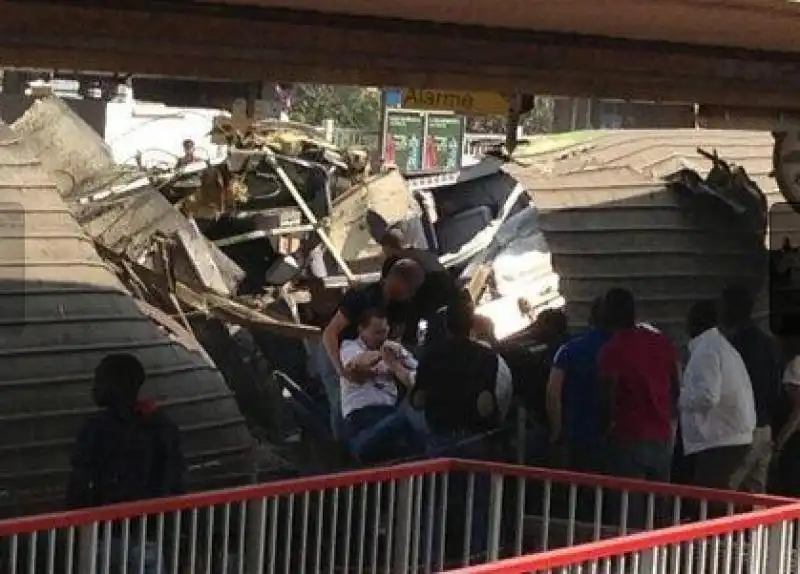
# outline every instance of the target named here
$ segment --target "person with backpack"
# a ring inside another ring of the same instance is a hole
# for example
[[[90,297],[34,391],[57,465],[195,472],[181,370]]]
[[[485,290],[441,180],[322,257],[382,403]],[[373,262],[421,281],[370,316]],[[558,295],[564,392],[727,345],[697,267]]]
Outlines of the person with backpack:
[[[139,400],[138,393],[145,380],[144,368],[137,358],[128,354],[111,354],[101,360],[94,373],[93,400],[100,410],[89,417],[78,434],[71,461],[72,469],[67,490],[66,504],[71,509],[100,506],[182,494],[184,464],[178,428],[169,418],[158,410],[152,401]],[[145,574],[157,571],[161,557],[157,555],[155,543],[147,542],[142,549],[138,543],[138,536],[130,536],[127,555],[128,569],[138,568],[141,553],[145,553]],[[112,531],[110,565],[101,564],[103,572],[121,572],[123,550],[119,533]],[[105,560],[104,543],[101,539],[99,546],[101,563]]]

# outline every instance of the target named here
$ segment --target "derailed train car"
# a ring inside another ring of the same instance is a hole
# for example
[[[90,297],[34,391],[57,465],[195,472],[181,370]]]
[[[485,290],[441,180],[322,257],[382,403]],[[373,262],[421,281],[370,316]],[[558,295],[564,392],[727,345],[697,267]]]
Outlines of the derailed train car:
[[[184,352],[145,316],[132,312],[143,335],[99,312],[104,291],[88,290],[82,304],[96,310],[81,322],[114,327],[109,335],[97,327],[92,333],[104,341],[133,340],[129,347],[146,356],[159,340],[170,350],[164,367],[147,360],[154,387],[150,391],[183,426],[197,474],[203,487],[225,477],[243,481],[257,462],[248,454],[252,444],[245,422],[256,433],[277,423],[283,398],[269,382],[275,365],[305,379],[304,339],[313,339],[348,280],[332,250],[359,280],[373,280],[379,251],[373,239],[383,226],[403,222],[420,231],[426,244],[470,284],[478,284],[479,310],[495,319],[503,337],[522,331],[531,318],[521,307],[534,310],[566,302],[568,314],[577,326],[586,318],[591,299],[613,285],[629,286],[638,297],[641,317],[681,339],[685,312],[695,299],[714,297],[725,283],[737,280],[758,287],[763,280],[765,203],[776,198],[770,174],[771,141],[768,134],[706,131],[599,132],[582,142],[503,165],[494,157],[438,187],[410,181],[397,198],[397,173],[373,180],[390,185],[359,184],[337,190],[330,173],[313,175],[318,165],[332,165],[323,158],[291,158],[278,164],[326,234],[331,250],[319,235],[299,251],[291,237],[310,238],[308,215],[298,205],[269,155],[255,149],[241,154],[258,160],[249,172],[259,178],[262,202],[250,209],[221,209],[231,197],[218,196],[217,215],[195,214],[196,227],[181,212],[159,178],[115,167],[94,134],[62,111],[56,100],[47,100],[14,127],[26,154],[2,174],[10,189],[28,163],[32,186],[55,186],[70,209],[60,216],[71,234],[81,237],[92,270],[103,265],[71,216],[75,216],[110,265],[137,268],[143,275],[163,264],[151,251],[154,237],[176,236],[191,248],[173,254],[169,278],[181,301],[159,299],[160,311],[180,323],[183,309],[189,316],[185,324],[170,327],[192,345],[203,346],[222,375],[196,350],[188,362],[208,373],[207,387],[187,378],[177,366]],[[53,379],[59,407],[32,393],[19,408],[8,402],[8,421],[50,419],[59,436],[30,441],[12,433],[0,451],[23,453],[33,462],[45,444],[62,470],[42,476],[42,484],[57,492],[76,424],[88,408],[88,368],[108,346],[86,343],[97,352],[81,363],[82,374],[71,387]],[[173,191],[183,186],[225,191],[226,175],[219,166],[200,166],[193,177],[168,182]],[[39,368],[36,377],[50,380],[52,370],[12,346],[7,352],[10,378],[25,380],[25,369]],[[104,267],[101,285],[115,284],[117,304],[153,313],[151,301],[131,282],[129,296]],[[697,147],[718,151],[719,157],[746,167],[754,182],[719,165],[715,175],[705,177],[713,163],[697,154]],[[50,348],[34,341],[51,335],[47,321],[25,317],[8,321],[29,324],[27,348]],[[51,307],[60,314],[66,295],[55,289],[48,296]],[[20,476],[30,485],[30,474],[8,463],[8,477]],[[173,368],[179,373],[163,388],[158,378]],[[242,418],[225,384],[235,392],[248,421]],[[67,274],[63,269],[52,268],[53,282]],[[43,507],[54,505],[58,495],[43,497]],[[196,285],[199,274],[213,289]],[[27,242],[38,241],[29,227]],[[276,439],[274,429],[261,438]],[[14,497],[19,508],[32,508]],[[31,206],[31,222],[39,212]],[[39,269],[36,262],[21,267]]]
[[[75,435],[84,418],[94,410],[90,391],[94,367],[107,352],[133,352],[141,359],[149,375],[144,394],[157,400],[182,429],[188,465],[187,483],[197,489],[251,481],[258,452],[230,391],[219,372],[178,328],[171,334],[154,323],[146,306],[131,297],[101,259],[63,201],[52,178],[15,132],[0,124],[0,206],[3,222],[0,273],[0,385],[4,393],[0,416],[0,516],[10,516],[60,508],[70,466],[70,454]]]
[[[694,301],[716,297],[725,285],[736,281],[762,293],[757,313],[766,321],[767,307],[766,291],[767,263],[766,240],[768,206],[782,200],[772,173],[772,140],[769,133],[713,130],[638,130],[595,132],[582,143],[524,159],[526,166],[511,164],[504,168],[528,189],[538,212],[537,223],[548,247],[554,273],[558,276],[558,290],[566,301],[568,315],[578,326],[586,321],[592,299],[613,286],[628,287],[637,297],[640,319],[653,323],[680,341],[684,339],[685,314]],[[713,152],[721,161],[714,162]]]

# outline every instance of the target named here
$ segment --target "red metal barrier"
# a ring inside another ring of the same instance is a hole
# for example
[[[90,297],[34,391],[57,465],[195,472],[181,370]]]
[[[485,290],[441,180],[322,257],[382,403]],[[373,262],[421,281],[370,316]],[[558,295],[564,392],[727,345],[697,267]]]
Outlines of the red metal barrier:
[[[0,572],[56,573],[62,571],[80,574],[124,571],[114,569],[126,563],[128,573],[271,573],[304,574],[308,572],[436,572],[464,566],[463,572],[528,572],[575,566],[615,556],[614,568],[625,568],[624,554],[640,560],[662,554],[674,561],[675,551],[658,551],[686,540],[721,536],[725,532],[759,531],[737,546],[727,545],[733,555],[747,548],[772,548],[770,556],[777,556],[777,541],[792,540],[798,507],[789,499],[712,490],[486,462],[442,459],[330,475],[303,478],[177,497],[0,521]],[[703,520],[719,508],[728,518],[681,526],[687,520]],[[499,558],[539,552],[532,556],[499,563]],[[752,570],[751,572],[784,574],[785,570]],[[654,530],[646,534],[633,534],[639,530]]]
[[[800,502],[744,514],[629,535],[470,567],[448,570],[448,574],[516,574],[562,572],[588,572],[681,573],[690,574],[696,572],[768,574],[788,574],[800,572],[797,558],[800,546],[796,540],[800,523]],[[625,569],[626,562],[630,565],[630,570]]]

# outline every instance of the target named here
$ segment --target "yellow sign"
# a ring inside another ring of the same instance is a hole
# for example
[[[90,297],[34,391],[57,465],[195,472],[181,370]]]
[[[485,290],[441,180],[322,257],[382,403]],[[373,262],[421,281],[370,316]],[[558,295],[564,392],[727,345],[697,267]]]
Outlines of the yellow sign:
[[[487,92],[474,92],[420,89],[411,89],[402,91],[402,107],[412,109],[437,110],[449,110],[468,115],[507,115],[509,107],[509,99],[499,93]]]

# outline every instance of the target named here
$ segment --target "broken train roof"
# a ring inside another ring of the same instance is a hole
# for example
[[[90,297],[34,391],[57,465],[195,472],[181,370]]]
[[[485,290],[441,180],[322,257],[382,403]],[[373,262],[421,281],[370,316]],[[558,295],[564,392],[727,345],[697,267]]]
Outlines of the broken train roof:
[[[697,153],[698,146],[708,151],[716,149],[722,159],[742,166],[764,193],[770,205],[783,200],[772,177],[772,138],[769,132],[702,130],[589,131],[559,147],[516,158],[525,165],[510,163],[505,168],[528,189],[540,213],[540,223],[551,250],[554,270],[560,275],[560,290],[566,299],[571,319],[578,323],[585,322],[591,300],[613,286],[626,286],[636,294],[641,317],[657,324],[678,338],[682,338],[686,311],[694,300],[716,297],[725,284],[734,281],[760,286],[766,276],[762,242],[756,245],[728,207],[701,197],[677,194],[665,184],[664,178],[682,169],[692,169],[705,177],[712,164]]]

